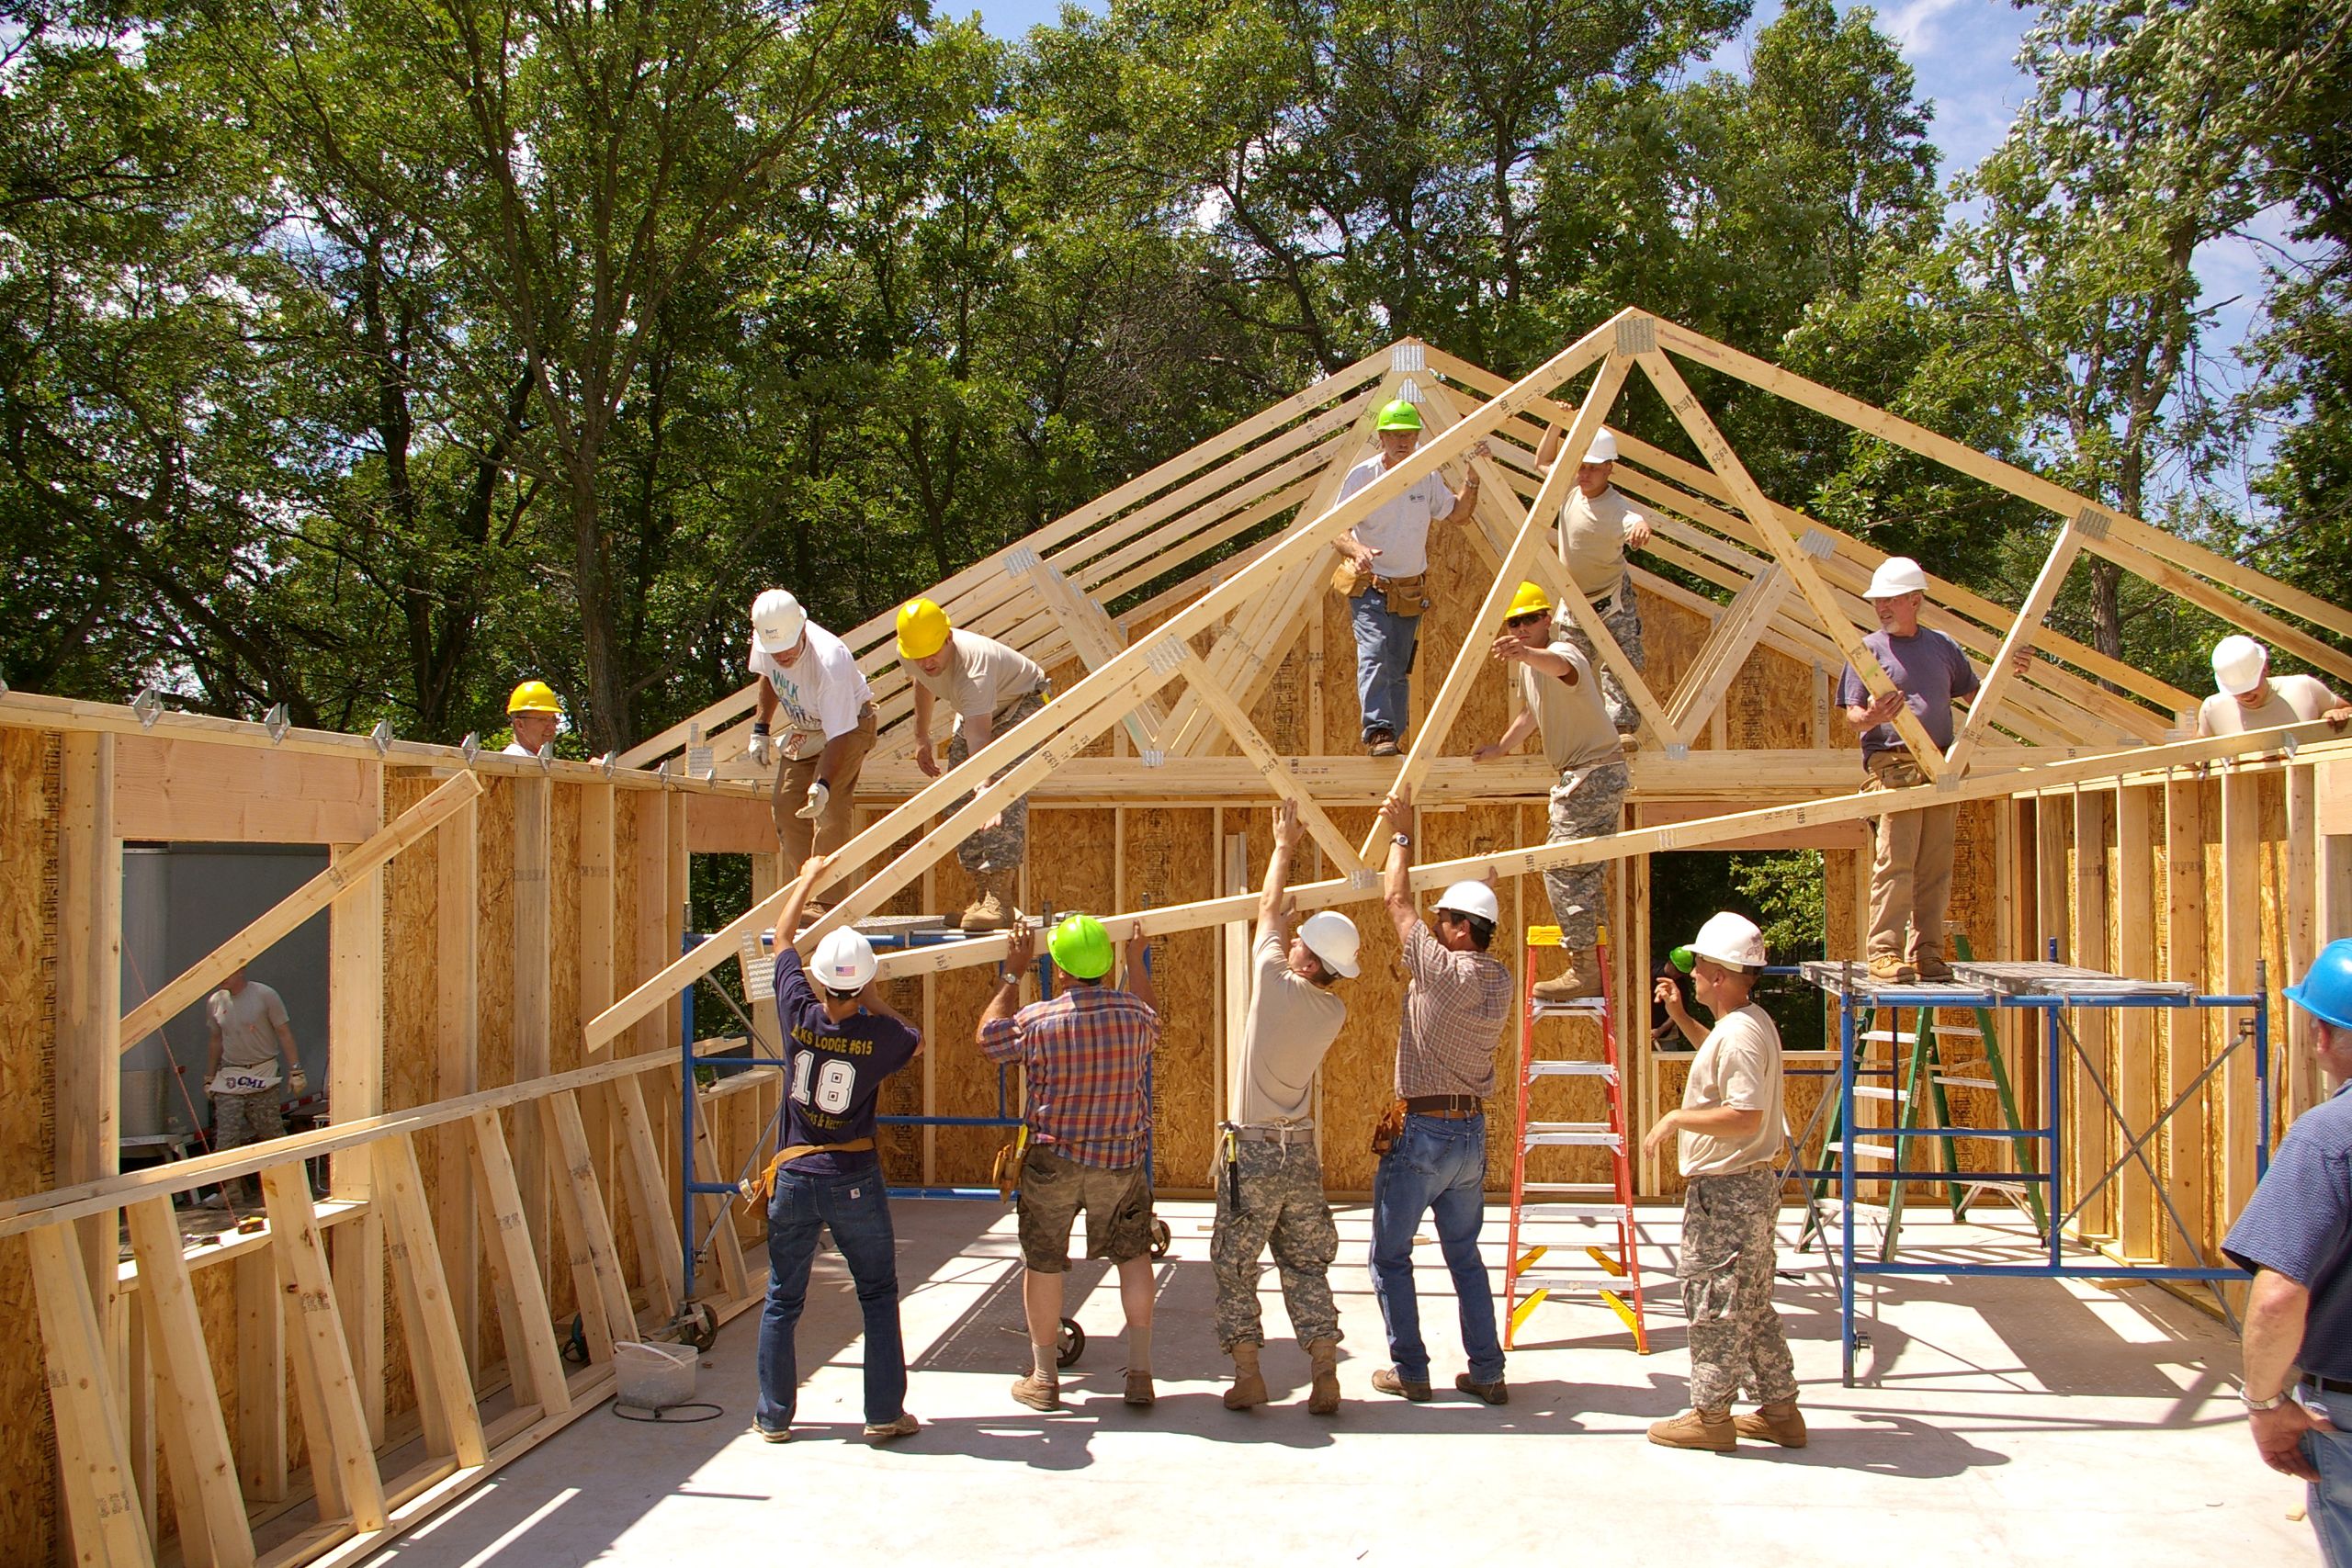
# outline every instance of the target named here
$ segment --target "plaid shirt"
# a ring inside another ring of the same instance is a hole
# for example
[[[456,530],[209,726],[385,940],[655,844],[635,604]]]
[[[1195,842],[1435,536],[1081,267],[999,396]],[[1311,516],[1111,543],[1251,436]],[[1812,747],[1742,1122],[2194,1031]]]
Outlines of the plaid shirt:
[[[992,1020],[982,1028],[981,1046],[988,1058],[1000,1063],[1018,1060],[1024,1068],[1027,1121],[1035,1140],[1081,1164],[1121,1170],[1140,1163],[1148,1111],[1145,1083],[1150,1055],[1161,1037],[1159,1014],[1131,993],[1105,986],[1078,986],[1055,998],[1026,1006],[1012,1018]]]
[[[1508,967],[1484,952],[1453,953],[1438,941],[1425,923],[1416,921],[1402,952],[1410,979],[1400,1019],[1396,1084],[1399,1097],[1453,1094],[1487,1098],[1496,1086],[1495,1057],[1513,1010],[1513,982]]]

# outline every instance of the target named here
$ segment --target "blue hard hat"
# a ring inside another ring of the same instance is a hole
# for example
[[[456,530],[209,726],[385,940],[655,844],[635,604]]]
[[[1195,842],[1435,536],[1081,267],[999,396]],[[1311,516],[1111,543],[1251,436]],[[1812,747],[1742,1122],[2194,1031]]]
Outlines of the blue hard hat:
[[[2338,1028],[2352,1029],[2352,938],[2339,938],[2328,943],[2315,959],[2301,983],[2285,987],[2284,996],[2313,1016]]]

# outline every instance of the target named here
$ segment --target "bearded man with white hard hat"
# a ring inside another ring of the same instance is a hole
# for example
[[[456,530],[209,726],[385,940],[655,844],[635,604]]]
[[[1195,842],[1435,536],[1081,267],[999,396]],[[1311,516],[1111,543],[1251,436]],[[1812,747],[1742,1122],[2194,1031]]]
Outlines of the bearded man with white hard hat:
[[[1408,985],[1400,1013],[1395,1100],[1376,1132],[1371,1269],[1386,1331],[1390,1364],[1374,1374],[1373,1389],[1419,1403],[1430,1399],[1430,1355],[1420,1331],[1413,1276],[1413,1240],[1423,1214],[1433,1214],[1442,1255],[1453,1281],[1468,1370],[1455,1378],[1456,1389],[1495,1405],[1508,1401],[1492,1291],[1476,1243],[1483,1222],[1487,1142],[1484,1101],[1496,1089],[1495,1057],[1514,1010],[1514,985],[1510,971],[1488,953],[1500,915],[1493,887],[1480,881],[1456,882],[1437,899],[1430,925],[1418,915],[1408,875],[1414,817],[1409,786],[1399,784],[1380,807],[1392,839],[1383,875],[1384,904],[1398,934]]]
[[[2218,691],[2200,704],[2197,728],[2199,737],[2246,733],[2254,730],[2323,719],[2340,731],[2352,720],[2352,709],[2320,680],[2308,674],[2268,675],[2268,651],[2251,637],[2234,635],[2222,638],[2213,649],[2211,660]]]
[[[1575,488],[1563,506],[1560,518],[1560,549],[1570,577],[1636,671],[1645,664],[1642,627],[1627,557],[1628,549],[1645,548],[1654,530],[1650,515],[1628,501],[1611,482],[1619,450],[1614,434],[1604,429],[1595,436],[1577,465]],[[1575,645],[1600,674],[1600,688],[1612,726],[1620,735],[1636,730],[1641,718],[1613,671],[1600,659],[1581,626],[1564,608],[1559,617],[1561,637]],[[1566,432],[1556,424],[1548,429],[1537,451],[1538,470],[1547,473],[1560,453]]]
[[[1715,1019],[1713,1029],[1702,1032],[1670,979],[1657,982],[1656,998],[1685,1037],[1697,1043],[1681,1104],[1654,1123],[1643,1145],[1654,1156],[1670,1136],[1677,1141],[1679,1168],[1686,1180],[1685,1216],[1677,1273],[1686,1311],[1691,1359],[1690,1410],[1649,1427],[1650,1441],[1671,1448],[1729,1451],[1742,1437],[1800,1448],[1807,1442],[1792,1359],[1772,1302],[1782,1149],[1786,1140],[1781,1040],[1773,1019],[1753,1000],[1753,989],[1767,955],[1761,933],[1751,920],[1729,912],[1713,915],[1672,961],[1691,976],[1698,1000]],[[1745,1388],[1759,1409],[1734,1420],[1729,1407]]]
[[[759,594],[752,608],[752,637],[747,666],[758,680],[749,756],[762,769],[781,756],[772,793],[772,812],[785,863],[797,872],[812,852],[831,854],[853,836],[854,784],[877,732],[871,688],[845,643],[811,621],[791,592],[772,588]],[[783,734],[775,734],[777,713],[784,715]]]
[[[921,1034],[884,1001],[874,981],[878,962],[867,939],[853,928],[838,928],[821,941],[806,966],[792,944],[811,891],[829,862],[821,852],[805,860],[774,931],[775,1003],[786,1046],[783,1142],[758,1188],[766,1200],[771,1280],[760,1325],[754,1432],[768,1442],[787,1442],[797,1402],[797,1372],[794,1338],[821,1227],[828,1231],[850,1272],[864,1319],[864,1436],[876,1445],[912,1434],[920,1424],[903,1409],[907,1383],[891,1218],[876,1148],[876,1100],[883,1080],[910,1065],[921,1049]]]
[[[1337,982],[1359,976],[1359,932],[1346,915],[1317,910],[1291,935],[1295,908],[1286,893],[1288,874],[1304,833],[1295,804],[1285,799],[1273,810],[1273,840],[1259,907],[1250,996],[1235,1077],[1235,1113],[1220,1129],[1212,1249],[1218,1339],[1236,1363],[1235,1383],[1223,1394],[1226,1407],[1241,1411],[1267,1402],[1269,1395],[1259,1364],[1264,1337],[1257,1294],[1261,1254],[1271,1245],[1292,1326],[1311,1360],[1310,1413],[1335,1415],[1340,1400],[1335,1360],[1341,1330],[1327,1276],[1340,1239],[1324,1190],[1312,1111],[1315,1074],[1348,1016]]]

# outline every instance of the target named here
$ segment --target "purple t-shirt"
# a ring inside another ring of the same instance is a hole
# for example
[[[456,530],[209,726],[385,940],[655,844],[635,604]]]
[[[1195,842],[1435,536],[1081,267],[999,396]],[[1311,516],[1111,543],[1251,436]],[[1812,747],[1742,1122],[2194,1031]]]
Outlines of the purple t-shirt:
[[[1908,637],[1895,637],[1883,630],[1865,637],[1864,645],[1906,697],[1907,705],[1939,748],[1950,749],[1953,737],[1953,699],[1973,694],[1981,683],[1959,645],[1946,634],[1923,627]],[[1873,753],[1902,749],[1906,745],[1892,724],[1881,724],[1862,732],[1861,749],[1865,761]],[[1842,672],[1838,694],[1841,706],[1868,705],[1871,694],[1850,664]]]
[[[913,1029],[863,1009],[836,1023],[829,1018],[807,979],[798,953],[787,946],[775,963],[775,990],[780,1025],[786,1036],[786,1077],[785,1145],[830,1145],[872,1137],[876,1131],[876,1101],[883,1080],[910,1064],[920,1042]],[[814,1155],[795,1161],[786,1168],[809,1176],[848,1175],[873,1168],[878,1160],[874,1151]]]

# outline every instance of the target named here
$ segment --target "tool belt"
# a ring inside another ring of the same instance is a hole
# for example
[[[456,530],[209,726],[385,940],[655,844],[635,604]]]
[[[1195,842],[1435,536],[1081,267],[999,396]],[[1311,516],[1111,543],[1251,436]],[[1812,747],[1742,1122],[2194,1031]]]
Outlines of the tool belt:
[[[1284,1145],[1295,1143],[1313,1143],[1315,1126],[1310,1119],[1299,1121],[1256,1124],[1226,1124],[1237,1142],[1262,1143]]]
[[[1329,583],[1333,592],[1351,599],[1374,590],[1381,592],[1390,614],[1404,618],[1417,618],[1432,607],[1433,601],[1428,596],[1429,575],[1426,571],[1410,577],[1385,577],[1362,569],[1343,558],[1336,567]]]
[[[1449,1094],[1410,1097],[1401,1102],[1407,1113],[1410,1114],[1456,1120],[1467,1119],[1483,1114],[1483,1102],[1476,1096]]]
[[[1385,1157],[1402,1134],[1408,1101],[1397,1098],[1385,1107],[1377,1120],[1370,1140],[1370,1151],[1377,1157]]]
[[[998,1190],[1001,1201],[1011,1202],[1029,1138],[1029,1129],[1024,1123],[1012,1142],[1001,1146],[994,1158],[992,1168],[992,1179]]]
[[[875,1137],[868,1136],[837,1144],[787,1145],[780,1148],[758,1179],[743,1183],[741,1190],[747,1202],[763,1203],[772,1198],[779,1171],[791,1163],[811,1155],[821,1153],[843,1154],[870,1151],[876,1147]]]
[[[1929,782],[1907,747],[1872,752],[1864,764],[1871,781],[1883,788],[1893,789],[1914,787]]]

